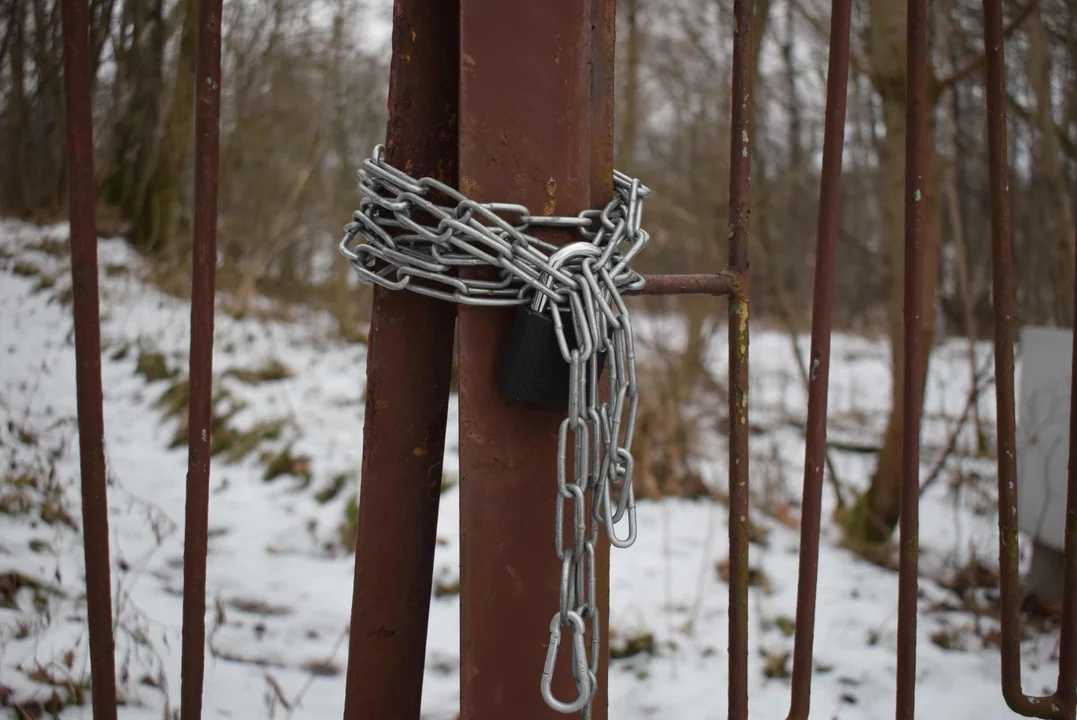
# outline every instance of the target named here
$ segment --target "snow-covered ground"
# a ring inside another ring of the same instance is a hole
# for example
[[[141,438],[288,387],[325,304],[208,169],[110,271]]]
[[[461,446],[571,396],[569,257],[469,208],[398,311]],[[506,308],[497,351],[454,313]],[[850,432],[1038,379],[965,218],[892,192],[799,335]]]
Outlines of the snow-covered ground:
[[[205,718],[340,717],[354,558],[340,550],[340,528],[358,485],[362,443],[364,347],[332,339],[326,316],[296,312],[291,322],[217,317],[214,363],[222,415],[235,443],[213,463]],[[65,225],[44,228],[0,220],[0,458],[6,478],[0,492],[0,707],[66,696],[88,680],[81,537],[64,519],[80,525],[74,357]],[[123,718],[158,720],[178,703],[185,448],[171,446],[179,423],[158,400],[183,391],[190,307],[145,283],[140,263],[118,239],[100,243],[104,388],[114,603]],[[615,642],[650,633],[655,651],[613,661],[609,678],[611,718],[725,718],[727,588],[715,567],[726,558],[727,509],[715,502],[671,500],[640,503],[638,542],[612,555],[611,620]],[[975,557],[990,567],[997,552],[991,459],[960,458],[947,467],[972,479],[957,493],[948,479],[934,484],[921,503],[921,586],[917,705],[924,718],[1011,718],[1002,700],[993,619],[973,616],[938,582]],[[882,718],[893,716],[897,574],[842,550],[834,523],[823,523],[812,704],[814,718]],[[751,563],[766,576],[751,596],[750,702],[752,718],[784,717],[789,698],[788,661],[796,594],[798,530],[761,513],[752,519],[769,534],[751,547]],[[791,499],[794,519],[802,480],[804,395],[787,336],[756,328],[752,341],[753,486]],[[845,446],[878,443],[889,399],[889,350],[882,340],[835,336],[830,403],[832,438]],[[448,720],[458,712],[458,596],[449,592],[432,597],[424,715]],[[964,342],[941,344],[934,356],[926,402],[924,473],[934,464],[968,392],[970,372]],[[1057,634],[1029,634],[1024,645],[1024,690],[1036,694],[1054,686]],[[449,588],[458,574],[457,492],[451,487],[443,494],[435,577]],[[839,480],[849,488],[863,488],[874,462],[871,453],[834,451]],[[725,439],[714,434],[700,463],[706,480],[719,489],[725,485]],[[676,326],[668,320],[639,318],[641,343],[660,337],[677,342]],[[450,408],[446,476],[457,476],[456,403]],[[726,365],[722,328],[711,359],[717,373]],[[91,717],[85,704],[64,709],[62,718]],[[991,421],[994,394],[987,392],[980,411]],[[272,380],[244,376],[277,364]],[[266,481],[266,467],[283,464],[288,472]],[[17,577],[37,586],[5,591]],[[835,500],[828,484],[825,501],[827,517]],[[240,459],[243,442],[261,441]],[[982,362],[991,358],[987,345],[977,348]]]

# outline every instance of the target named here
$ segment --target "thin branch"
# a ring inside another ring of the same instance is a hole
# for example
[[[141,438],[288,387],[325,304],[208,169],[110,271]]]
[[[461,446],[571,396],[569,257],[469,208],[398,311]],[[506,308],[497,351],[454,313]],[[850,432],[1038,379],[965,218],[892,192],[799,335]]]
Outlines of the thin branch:
[[[959,436],[967,421],[972,409],[979,399],[980,393],[986,390],[988,386],[994,382],[993,376],[989,374],[989,366],[978,371],[970,388],[963,411],[954,425],[950,433],[942,454],[936,462],[928,476],[920,488],[920,496],[941,477],[942,470],[949,458],[955,451]]]
[[[1034,121],[1031,111],[1019,102],[1012,93],[1007,92],[1007,99],[1008,109],[1014,113],[1018,118],[1027,124],[1031,125]],[[1055,133],[1065,153],[1071,158],[1077,158],[1077,146],[1067,135],[1064,128],[1055,123]]]
[[[936,81],[933,89],[936,97],[953,85],[978,72],[986,62],[986,52],[982,52],[946,78]],[[1005,27],[1003,31],[1003,39],[1008,38],[1032,12],[1039,5],[1039,0],[1027,0]]]

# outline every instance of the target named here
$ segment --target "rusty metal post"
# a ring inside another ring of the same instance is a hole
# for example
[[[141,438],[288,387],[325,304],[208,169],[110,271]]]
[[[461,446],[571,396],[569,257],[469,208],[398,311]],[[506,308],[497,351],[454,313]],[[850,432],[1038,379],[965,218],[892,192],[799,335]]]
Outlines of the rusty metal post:
[[[591,77],[591,104],[590,207],[603,207],[613,198],[614,144],[614,96],[616,21],[616,0],[592,0]],[[599,610],[599,631],[602,639],[609,638],[609,584],[610,543],[606,533],[599,531],[595,545],[594,559],[596,580],[595,603]],[[598,686],[593,698],[593,718],[605,720],[608,710],[608,682],[609,644],[601,644],[597,668]],[[606,373],[599,379],[599,396],[604,401],[609,401]],[[592,507],[594,491],[588,491],[585,497],[584,507]]]
[[[546,706],[539,691],[552,617],[558,609],[561,564],[557,560],[553,535],[556,496],[557,430],[563,413],[507,401],[498,393],[496,381],[498,362],[513,319],[513,310],[463,306],[459,307],[461,610],[461,720],[550,720],[563,716]],[[460,190],[477,200],[517,202],[549,214],[571,215],[591,206],[591,149],[604,128],[592,118],[592,2],[549,3],[542,0],[461,0]],[[558,698],[575,698],[567,642],[556,663],[553,689]],[[562,243],[572,237],[566,230],[541,233],[549,242]],[[594,719],[605,720],[606,703],[595,703]],[[604,671],[598,678],[599,687],[607,685]]]
[[[117,701],[111,602],[110,558],[104,437],[97,246],[94,213],[95,196],[91,100],[91,67],[89,45],[89,8],[86,0],[63,0],[61,7],[67,124],[67,156],[75,342],[82,510],[92,689],[93,714],[96,720],[116,719]]]
[[[824,145],[821,171],[812,321],[812,335],[809,365],[804,487],[802,500],[798,590],[792,680],[792,694],[789,720],[808,720],[810,704],[823,480],[826,463],[826,429],[832,322],[835,288],[835,260],[840,218],[840,194],[850,48],[851,0],[834,0],[832,4]]]
[[[748,472],[749,454],[748,407],[749,281],[748,234],[750,207],[751,126],[752,92],[751,84],[752,0],[737,0],[734,4],[735,28],[733,49],[729,197],[729,264],[727,276],[731,289],[728,314],[729,396],[730,431],[729,436],[729,542],[730,564],[729,600],[729,682],[728,717],[732,720],[745,720],[748,716],[748,632],[749,544],[748,523],[749,501]]]
[[[1069,713],[1070,720],[1077,717],[1077,327],[1073,335],[1069,453],[1064,550],[1065,563],[1064,567],[1062,613],[1060,637],[1058,680],[1055,698],[1064,711]],[[1077,318],[1077,262],[1075,262],[1074,274],[1075,296],[1075,318]]]
[[[1020,619],[1021,591],[1018,550],[1017,495],[1013,296],[1013,281],[1006,116],[1005,57],[1001,0],[984,0],[984,39],[986,59],[986,95],[988,130],[995,338],[994,343],[998,437],[998,477],[1000,548],[1001,658],[1002,692],[1007,705],[1014,711],[1025,716],[1062,720],[1073,719],[1077,702],[1077,569],[1077,436],[1077,357],[1075,353],[1075,381],[1071,403],[1071,427],[1066,536],[1066,569],[1060,651],[1058,687],[1054,695],[1043,697],[1026,696],[1022,690],[1020,647],[1021,636]]]
[[[221,0],[198,0],[196,71],[195,130],[194,242],[192,275],[189,414],[188,431],[189,454],[186,493],[181,680],[181,719],[186,720],[201,719],[204,676],[204,663],[211,426],[212,420],[212,361],[214,318],[218,184],[221,57]]]
[[[920,434],[922,395],[920,391],[920,370],[924,357],[920,331],[923,320],[923,241],[924,235],[923,198],[926,191],[929,127],[927,17],[926,0],[907,0],[907,108],[905,174],[904,381],[902,404],[902,473],[900,527],[896,717],[900,720],[914,719],[918,577],[918,521]]]
[[[455,304],[408,292],[394,292],[375,285],[367,363],[366,412],[344,717],[348,720],[418,720],[420,713],[456,314]],[[457,3],[395,0],[386,149],[388,162],[419,176],[430,176],[455,187],[456,183],[459,9]]]

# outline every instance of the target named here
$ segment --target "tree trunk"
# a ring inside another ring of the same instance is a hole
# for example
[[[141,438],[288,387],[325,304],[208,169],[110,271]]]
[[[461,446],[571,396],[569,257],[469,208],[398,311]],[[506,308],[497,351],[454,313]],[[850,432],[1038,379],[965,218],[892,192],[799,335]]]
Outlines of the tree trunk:
[[[1073,286],[1070,269],[1074,267],[1075,237],[1068,182],[1062,160],[1063,156],[1054,121],[1054,105],[1051,94],[1051,62],[1046,34],[1040,8],[1036,7],[1029,17],[1029,77],[1035,100],[1035,121],[1039,136],[1035,155],[1040,184],[1044,192],[1044,219],[1046,223],[1041,267],[1054,282],[1051,294],[1054,319],[1063,326],[1070,326],[1073,321]]]
[[[158,141],[151,143],[144,165],[145,179],[138,192],[132,219],[133,223],[132,236],[142,251],[160,254],[169,250],[179,229],[184,165],[187,159],[193,125],[194,101],[195,46],[196,13],[194,0],[184,0],[186,6],[183,18],[178,56],[170,106]],[[155,21],[163,25],[163,17],[157,11]],[[155,11],[161,10],[159,1]],[[162,28],[160,34],[166,34]]]
[[[873,83],[882,99],[885,130],[880,156],[882,182],[879,187],[879,200],[886,242],[890,248],[890,285],[888,319],[893,371],[892,403],[884,438],[870,486],[843,518],[847,539],[852,546],[865,548],[887,542],[900,518],[900,506],[904,377],[903,339],[904,255],[904,158],[906,126],[906,19],[903,5],[892,0],[870,0],[871,75]],[[927,190],[923,198],[925,224],[923,290],[923,323],[919,331],[925,353],[919,369],[917,391],[923,397],[935,321],[935,300],[941,256],[938,191],[938,182],[935,172],[935,130],[933,122],[929,126],[926,178]]]

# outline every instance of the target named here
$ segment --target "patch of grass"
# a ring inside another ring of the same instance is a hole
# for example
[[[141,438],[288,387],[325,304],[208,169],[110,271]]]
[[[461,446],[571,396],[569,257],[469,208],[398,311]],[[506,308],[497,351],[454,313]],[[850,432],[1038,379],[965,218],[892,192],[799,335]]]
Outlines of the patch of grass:
[[[169,386],[159,397],[155,405],[162,410],[165,418],[178,418],[186,414],[190,393],[189,379],[181,378]]]
[[[273,605],[265,601],[251,598],[233,598],[227,603],[231,607],[245,613],[264,616],[278,616],[287,615],[292,612],[288,607]]]
[[[653,634],[649,632],[645,632],[638,635],[628,637],[621,641],[615,641],[611,640],[610,645],[609,655],[611,659],[623,659],[642,654],[654,656],[655,652],[655,643]]]
[[[780,633],[786,637],[793,637],[795,630],[795,620],[787,616],[777,616],[779,617],[764,621],[764,629],[777,629]]]
[[[438,579],[435,584],[433,592],[435,598],[449,597],[459,595],[461,590],[459,577],[449,579]]]
[[[62,486],[55,477],[55,465],[46,477],[26,470],[19,472],[7,472],[0,483],[0,514],[15,516],[37,515],[41,521],[50,526],[60,524],[75,530],[77,526],[75,520],[65,506]]]
[[[763,571],[757,567],[749,567],[747,573],[749,587],[759,587],[765,594],[769,595],[772,590],[769,579]],[[717,572],[720,579],[724,582],[728,583],[730,579],[730,561],[727,559],[720,562],[717,567]]]
[[[69,240],[63,240],[46,238],[37,243],[27,246],[28,250],[40,252],[55,257],[62,258],[66,258],[70,256],[70,244]]]
[[[46,606],[50,596],[63,596],[62,591],[45,583],[18,572],[12,571],[0,574],[0,607],[18,611],[17,596],[20,591],[26,589],[32,590],[34,607],[40,610]]]
[[[72,285],[67,285],[53,294],[54,299],[62,305],[69,306],[73,303],[74,294]]]
[[[227,451],[235,446],[239,435],[229,423],[245,406],[240,402],[233,400],[227,391],[221,390],[213,395],[210,428],[210,454],[214,456]],[[175,402],[168,407],[179,420],[179,425],[173,437],[169,447],[173,449],[187,445],[189,441],[188,415],[186,401],[182,406],[176,407]],[[173,402],[179,399],[175,396]],[[171,413],[166,412],[166,417]]]
[[[255,368],[233,368],[224,373],[225,376],[234,377],[242,382],[253,385],[269,382],[279,381],[293,377],[293,371],[275,358],[269,360],[259,367]]]
[[[263,478],[267,483],[281,476],[288,475],[301,479],[305,485],[310,483],[312,478],[311,465],[311,457],[303,455],[294,455],[290,445],[271,457],[270,456],[266,464]]]
[[[457,485],[459,481],[456,475],[449,473],[444,473],[441,484],[440,493],[443,494]]]
[[[32,291],[34,293],[42,292],[53,288],[57,280],[56,276],[41,274]]]
[[[227,442],[228,446],[221,449],[227,462],[234,463],[240,462],[256,449],[261,443],[279,439],[288,421],[284,418],[258,422],[251,430],[237,431],[227,430],[221,442]]]
[[[780,652],[773,652],[762,649],[761,653],[764,659],[763,670],[764,676],[770,679],[788,679],[791,675],[789,663],[791,655],[788,651]]]
[[[44,273],[34,264],[22,260],[18,260],[14,265],[12,269],[12,273],[17,276],[24,277],[39,277]]]
[[[315,499],[321,504],[326,504],[335,499],[349,482],[353,479],[353,475],[346,473],[341,473],[333,477],[330,481],[329,485],[321,490],[315,495]]]
[[[27,677],[36,684],[52,688],[51,694],[44,700],[37,698],[16,703],[14,707],[18,718],[30,718],[59,717],[65,708],[85,706],[86,695],[90,688],[89,674],[80,679],[63,670],[60,663],[53,662],[46,666],[39,663],[32,668],[22,670]],[[63,665],[70,671],[74,660],[74,653],[69,653],[64,658]]]
[[[226,462],[235,463],[241,462],[259,447],[263,442],[279,440],[289,420],[282,418],[260,421],[248,430],[236,430],[230,422],[245,406],[230,395],[227,390],[221,389],[214,394],[212,416],[210,428],[210,451],[212,456],[223,455]],[[175,418],[180,422],[170,445],[172,449],[188,444],[188,406],[190,398],[190,386],[188,378],[179,378],[163,391],[155,403],[166,419]],[[278,458],[274,456],[266,462],[271,465]],[[306,476],[298,475],[309,481],[309,467]]]
[[[125,275],[128,271],[128,267],[120,263],[112,263],[105,265],[104,272],[107,277],[115,277]]]
[[[149,352],[140,350],[136,365],[136,374],[142,375],[149,383],[174,378],[180,373],[177,369],[171,368],[166,357],[161,352]]]

